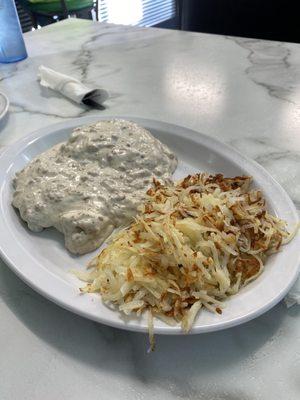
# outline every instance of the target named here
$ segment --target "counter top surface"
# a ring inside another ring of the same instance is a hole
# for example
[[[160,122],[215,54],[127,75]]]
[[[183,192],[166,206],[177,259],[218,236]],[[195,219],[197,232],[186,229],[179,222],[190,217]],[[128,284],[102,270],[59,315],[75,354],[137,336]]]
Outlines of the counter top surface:
[[[70,19],[24,35],[30,58],[17,64],[0,65],[0,89],[10,98],[10,111],[0,123],[0,146],[5,147],[36,129],[61,121],[86,115],[127,115],[162,120],[191,128],[224,141],[263,165],[286,190],[300,210],[300,45],[149,28],[138,28],[96,23],[90,21]],[[1,317],[0,400],[107,399],[148,399],[263,400],[276,399],[297,400],[300,394],[300,307],[287,308],[281,303],[266,314],[241,326],[223,331],[201,335],[177,337],[157,336],[157,350],[151,354],[146,353],[148,339],[145,335],[122,331],[91,322],[62,309],[37,294],[22,282],[1,261],[0,270],[0,313]],[[80,79],[87,85],[105,88],[111,94],[104,111],[98,111],[74,104],[53,92],[41,87],[37,81],[37,69],[41,64]]]

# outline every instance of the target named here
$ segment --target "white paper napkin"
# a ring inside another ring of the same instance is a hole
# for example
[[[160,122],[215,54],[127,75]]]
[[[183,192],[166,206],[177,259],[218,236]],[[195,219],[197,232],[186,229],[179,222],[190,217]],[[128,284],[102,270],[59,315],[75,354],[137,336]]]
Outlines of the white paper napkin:
[[[108,94],[106,90],[100,89],[93,89],[89,88],[76,79],[71,77],[55,71],[51,69],[41,65],[39,68],[39,72],[38,76],[41,84],[43,86],[59,92],[76,103],[89,105],[91,106],[100,105],[108,98]]]
[[[299,277],[295,284],[286,296],[284,300],[285,303],[287,307],[290,307],[296,304],[299,305],[300,305],[300,279]]]

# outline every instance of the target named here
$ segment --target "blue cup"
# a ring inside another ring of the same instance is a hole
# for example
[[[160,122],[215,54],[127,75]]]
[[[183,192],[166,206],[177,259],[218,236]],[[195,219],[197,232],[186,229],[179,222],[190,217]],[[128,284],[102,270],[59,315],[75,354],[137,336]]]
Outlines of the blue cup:
[[[14,0],[0,0],[0,63],[11,63],[19,61],[25,59],[27,56],[25,45],[15,4]]]

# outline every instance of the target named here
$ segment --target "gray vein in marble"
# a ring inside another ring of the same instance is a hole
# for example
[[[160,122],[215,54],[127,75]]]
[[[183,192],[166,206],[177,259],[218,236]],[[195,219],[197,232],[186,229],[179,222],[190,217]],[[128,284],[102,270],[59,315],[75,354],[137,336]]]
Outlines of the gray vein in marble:
[[[0,82],[2,82],[14,76],[18,71],[20,67],[20,64],[16,63],[11,63],[13,64],[0,64],[0,73],[1,71],[0,78]]]
[[[49,117],[53,117],[61,119],[67,119],[74,118],[74,114],[69,114],[69,115],[64,112],[64,114],[59,114],[38,110],[33,109],[21,104],[13,102],[10,103],[10,104],[12,108],[15,107],[15,109],[11,110],[15,113],[26,113],[40,115]],[[80,117],[85,115],[91,111],[91,109],[86,107],[86,108],[75,115],[76,117]],[[84,107],[86,106],[81,106]]]
[[[297,105],[297,103],[294,99],[295,92],[300,89],[300,65],[295,63],[292,64],[288,61],[291,55],[291,51],[287,46],[289,44],[267,41],[263,41],[255,39],[248,39],[229,37],[226,38],[233,41],[242,48],[246,49],[249,53],[247,57],[251,65],[245,71],[248,77],[256,84],[266,89],[270,96]]]
[[[93,52],[96,50],[91,47],[90,50],[88,47],[93,45],[96,41],[98,45],[97,49],[101,50],[101,39],[108,36],[109,37],[113,35],[118,35],[123,37],[127,32],[130,33],[133,31],[129,28],[124,27],[124,31],[120,31],[116,26],[112,25],[106,25],[104,29],[109,31],[107,32],[102,32],[94,35],[89,39],[83,43],[81,47],[78,55],[75,60],[72,64],[79,67],[81,71],[81,81],[83,82],[87,79],[89,66],[93,60]],[[152,43],[150,42],[146,43],[143,41],[139,43],[125,47],[121,50],[126,52],[139,49],[143,49],[149,47]],[[110,71],[111,72],[98,76],[102,77],[109,76],[121,71],[123,68],[117,68]],[[143,28],[136,28],[135,31],[136,34],[140,32],[141,33],[146,30]],[[164,31],[163,36],[165,36],[169,33]]]
[[[4,65],[0,63],[0,73],[1,71],[0,78],[0,82],[6,81],[7,79],[15,77],[19,71],[24,71],[30,68],[30,64],[27,59],[25,59],[18,63],[14,63],[4,64]],[[3,73],[2,71],[4,71],[4,75]]]
[[[92,51],[86,48],[89,44],[91,44],[97,40],[101,35],[106,35],[104,34],[95,34],[97,35],[93,35],[90,39],[83,43],[81,47],[78,55],[75,60],[72,64],[79,67],[81,71],[81,77],[80,79],[83,84],[86,79],[88,73],[88,69],[92,61]]]
[[[247,155],[266,168],[277,181],[285,188],[295,204],[296,208],[300,210],[300,153],[295,151],[288,150],[277,147],[270,143],[270,139],[247,137],[244,138],[232,140],[229,143],[243,153]]]
[[[87,48],[96,42],[100,42],[103,37],[114,35],[120,35],[124,36],[127,32],[131,33],[131,29],[126,29],[126,26],[122,32],[115,25],[111,25],[104,25],[104,29],[109,31],[107,32],[102,32],[91,36],[88,40],[83,43],[81,47],[78,55],[75,60],[72,64],[80,67],[81,71],[81,81],[84,82],[87,77],[89,65],[90,65],[93,59],[93,51],[96,50],[91,48],[89,49]],[[135,31],[136,33],[145,29],[143,28],[137,28]],[[133,48],[137,48],[134,45]],[[114,74],[114,71],[110,72]],[[142,46],[145,47],[145,45]],[[101,45],[100,48],[101,50]]]
[[[10,78],[14,76],[14,75],[17,70],[17,68],[11,68],[10,70],[6,71],[6,73],[4,75],[0,76],[0,82],[6,81],[5,80]]]
[[[82,48],[79,54],[76,58],[76,60],[72,64],[79,67],[81,71],[81,75],[80,80],[83,84],[85,80],[86,80],[88,71],[89,65],[92,59],[92,56],[91,51],[88,50],[83,47],[85,46],[82,46]]]
[[[284,158],[285,159],[289,158],[290,159],[295,160],[295,161],[300,163],[300,155],[299,155],[287,150],[286,151],[282,151],[278,150],[273,152],[267,153],[265,155],[256,157],[255,160],[256,161],[261,164],[266,163],[270,161],[280,160]]]
[[[300,153],[293,151],[287,150],[283,150],[271,144],[269,139],[265,139],[261,138],[260,139],[251,137],[244,137],[241,139],[235,139],[228,142],[231,145],[237,148],[241,151],[242,150],[246,152],[250,152],[253,150],[248,146],[255,145],[260,147],[259,152],[256,147],[255,152],[259,155],[250,155],[250,157],[255,159],[258,163],[262,164],[268,161],[277,160],[284,158],[289,158],[294,160],[300,163]]]

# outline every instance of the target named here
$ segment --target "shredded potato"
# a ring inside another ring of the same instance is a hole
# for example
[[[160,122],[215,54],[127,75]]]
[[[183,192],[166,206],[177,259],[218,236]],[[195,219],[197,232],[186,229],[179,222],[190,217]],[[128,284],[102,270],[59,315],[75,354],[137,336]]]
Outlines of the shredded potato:
[[[245,285],[259,276],[263,270],[267,256],[279,250],[281,245],[288,241],[290,236],[286,229],[285,222],[271,215],[267,212],[261,190],[250,190],[251,178],[246,176],[225,179],[222,175],[197,174],[186,178],[176,184],[164,185],[154,180],[153,187],[148,190],[145,203],[140,207],[138,215],[130,227],[120,231],[115,235],[108,246],[90,263],[90,272],[80,278],[88,282],[83,292],[99,292],[105,302],[112,302],[125,314],[148,312],[149,330],[153,347],[153,317],[157,317],[168,323],[180,323],[184,331],[189,332],[201,307],[217,314],[222,314],[223,301],[229,296],[235,294]]]

